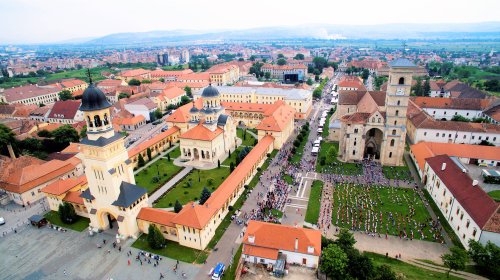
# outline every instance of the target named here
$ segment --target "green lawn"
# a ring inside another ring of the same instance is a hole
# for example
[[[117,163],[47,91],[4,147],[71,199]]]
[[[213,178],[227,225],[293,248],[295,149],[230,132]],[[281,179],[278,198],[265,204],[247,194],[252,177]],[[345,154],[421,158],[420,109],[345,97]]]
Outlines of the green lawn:
[[[435,272],[430,270],[425,269],[397,260],[391,257],[386,257],[382,255],[374,253],[366,252],[364,254],[368,256],[373,262],[375,266],[379,266],[385,264],[390,266],[396,274],[402,274],[400,279],[414,279],[423,280],[446,279],[462,279],[451,275],[447,278],[446,273]]]
[[[178,147],[172,151],[168,153],[170,156],[170,157],[172,160],[180,156],[181,155],[180,148],[181,147]],[[165,157],[168,155],[163,156]]]
[[[244,147],[241,144],[240,146],[235,149],[237,150],[231,151],[230,157],[226,158],[222,163],[222,165],[230,166],[230,163],[233,162],[233,164],[236,164],[236,159],[240,152]],[[252,148],[251,146],[250,149]],[[235,166],[236,168],[236,165]]]
[[[324,126],[323,127],[322,137],[326,140],[329,135],[329,127],[330,117],[333,115],[329,112],[327,115]]]
[[[169,161],[165,158],[161,158],[137,174],[135,176],[136,184],[147,189],[148,193],[149,194],[153,193],[164,184],[178,173],[183,168],[173,164],[174,157]],[[154,182],[152,178],[158,177],[159,172],[159,181]]]
[[[169,208],[174,206],[176,199],[183,205],[191,201],[197,201],[200,197],[202,189],[206,186],[212,192],[220,186],[220,185],[230,173],[229,168],[224,167],[207,170],[200,170],[194,169],[171,189],[161,197],[158,200],[153,206],[157,208]],[[211,186],[208,184],[210,178],[213,181]],[[188,186],[188,182],[191,182],[191,186]]]
[[[434,233],[428,224],[430,216],[425,207],[417,192],[412,189],[374,186],[368,187],[363,186],[341,185],[336,185],[333,196],[334,201],[332,213],[332,223],[341,227],[351,229],[352,221],[352,208],[355,211],[359,226],[361,231],[370,230],[374,228],[367,228],[365,222],[370,215],[370,219],[367,226],[373,226],[373,217],[377,217],[378,220],[382,214],[382,221],[377,222],[377,232],[382,235],[387,234],[398,236],[401,231],[406,230],[407,235],[411,238],[411,231],[413,231],[415,239],[423,239],[429,241],[436,241],[433,237]],[[419,224],[425,224],[423,231],[424,237],[418,230],[420,229]],[[393,213],[394,223],[392,221],[389,213]],[[411,215],[411,207],[415,209]]]
[[[317,224],[318,222],[321,203],[321,197],[323,185],[323,181],[315,180],[312,185],[311,187],[311,191],[309,197],[306,215],[305,217],[305,221],[311,224]]]
[[[238,263],[241,257],[242,251],[242,245],[240,245],[233,258],[232,264],[230,268],[226,270],[225,274],[224,274],[222,279],[225,280],[231,280],[236,279],[236,270],[238,266]],[[227,264],[228,266],[230,265],[228,264]]]
[[[488,195],[494,199],[495,201],[500,202],[500,190],[496,190],[494,191],[488,192]]]
[[[429,205],[432,209],[435,214],[439,219],[443,228],[444,229],[454,245],[458,247],[463,249],[464,247],[460,241],[459,237],[455,234],[454,230],[451,227],[446,219],[443,215],[426,189],[424,188],[423,192],[424,194],[425,199],[428,201]]]
[[[66,224],[62,222],[57,211],[51,211],[47,213],[43,216],[47,219],[47,221],[54,225],[60,226],[64,228],[70,229],[76,231],[81,232],[87,228],[88,228],[90,222],[88,218],[83,217],[79,217],[78,221],[72,224]]]
[[[291,176],[287,174],[286,173],[283,177],[283,178],[285,181],[286,182],[290,185],[293,184],[293,180],[292,176]]]
[[[290,161],[291,163],[295,164],[299,163],[302,158],[303,152],[304,152],[304,148],[308,138],[310,131],[308,131],[305,135],[302,142],[300,144],[298,148],[296,149],[296,153],[294,154],[293,155]]]
[[[142,234],[132,245],[132,247],[142,250],[146,251],[166,257],[188,263],[192,263],[201,264],[207,259],[208,253],[204,251],[198,250],[183,246],[179,245],[179,243],[170,240],[166,240],[167,244],[165,248],[157,250],[150,247],[147,241],[147,234]]]
[[[338,153],[339,149],[339,142],[332,142],[322,141],[320,145],[320,149],[319,153],[317,157],[316,166],[316,172],[325,173],[331,173],[349,175],[359,175],[363,173],[362,164],[340,162],[336,157],[331,164],[326,163],[323,167],[321,164],[321,160],[320,160],[323,156],[328,159],[327,154],[328,151],[331,146],[334,146]]]
[[[413,181],[413,177],[407,165],[406,166],[406,161],[404,161],[405,165],[403,166],[383,166],[383,170],[384,176],[388,179],[389,179],[409,180]]]
[[[247,146],[254,146],[255,144],[255,140],[256,140],[253,136],[248,133],[246,133],[246,131],[244,135],[244,129],[238,128],[237,129],[237,137],[239,137],[242,141],[242,145]]]

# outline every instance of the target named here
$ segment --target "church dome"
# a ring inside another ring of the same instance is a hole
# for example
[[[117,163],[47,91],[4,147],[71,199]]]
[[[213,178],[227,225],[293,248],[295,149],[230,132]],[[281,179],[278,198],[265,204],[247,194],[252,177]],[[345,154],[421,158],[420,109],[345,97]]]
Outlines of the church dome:
[[[88,87],[83,93],[82,97],[82,101],[80,109],[80,111],[95,111],[111,107],[112,106],[107,100],[103,92],[92,83],[88,86]]]
[[[220,95],[219,91],[214,87],[210,84],[209,86],[204,89],[201,96],[205,98],[207,98],[216,97]]]
[[[193,106],[189,111],[191,113],[198,113],[199,111],[194,105]]]

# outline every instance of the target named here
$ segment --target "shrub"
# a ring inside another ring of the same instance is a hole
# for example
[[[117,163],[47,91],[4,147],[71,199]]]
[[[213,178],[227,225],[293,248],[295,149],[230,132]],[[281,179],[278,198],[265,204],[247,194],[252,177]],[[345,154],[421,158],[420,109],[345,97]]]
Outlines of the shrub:
[[[160,249],[164,247],[166,243],[166,241],[162,234],[158,228],[152,224],[149,225],[147,240],[149,245],[152,249]]]
[[[64,203],[59,205],[59,207],[58,211],[61,221],[66,224],[71,224],[75,223],[78,219],[79,218],[76,214],[76,213],[72,204],[65,202]]]

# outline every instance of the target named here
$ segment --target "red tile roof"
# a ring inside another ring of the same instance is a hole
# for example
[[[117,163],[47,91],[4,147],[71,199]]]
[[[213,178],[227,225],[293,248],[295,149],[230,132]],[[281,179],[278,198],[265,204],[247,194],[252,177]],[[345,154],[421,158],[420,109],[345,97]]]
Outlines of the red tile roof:
[[[66,179],[60,179],[53,182],[42,189],[40,190],[43,192],[55,195],[59,195],[63,194],[67,192],[71,189],[79,185],[83,186],[87,184],[87,179],[85,175],[76,178],[75,177]]]
[[[190,117],[189,111],[192,107],[194,103],[189,103],[182,106],[176,109],[174,113],[167,117],[166,122],[179,123],[185,123],[189,121],[190,121],[189,115]],[[202,99],[200,98],[194,101],[194,102],[196,108],[201,109],[202,107]]]
[[[203,229],[214,215],[217,211],[217,209],[212,207],[204,206],[199,205],[193,202],[189,202],[191,203],[186,204],[182,209],[172,220],[173,224],[178,224],[189,227],[199,229]]]
[[[134,69],[130,70],[124,71],[120,73],[120,76],[125,77],[135,77],[147,74],[151,72],[150,70],[140,69]]]
[[[71,79],[69,80],[65,80],[61,81],[61,83],[64,88],[69,88],[81,85],[85,85],[88,84],[84,81],[77,79]]]
[[[271,131],[277,131],[279,132],[285,130],[290,123],[293,122],[295,112],[296,112],[294,108],[288,105],[281,100],[277,100],[273,105],[269,110],[275,109],[269,116],[262,119],[260,123],[257,125],[256,129],[260,130]]]
[[[214,139],[221,134],[222,134],[223,130],[222,129],[218,127],[213,131],[204,126],[201,122],[200,124],[199,124],[180,135],[180,138],[183,139],[199,140],[204,141],[210,141]]]
[[[246,243],[244,247],[242,253],[246,255],[253,256],[266,259],[277,260],[278,258],[279,250],[277,249],[268,248],[255,246],[247,244]]]
[[[472,185],[473,180],[471,178],[468,174],[463,172],[448,155],[439,155],[434,157],[425,159],[427,163],[441,180],[459,203],[472,218],[481,229],[482,229],[491,216],[496,213],[499,207],[499,203],[497,203],[483,191],[481,187]],[[442,164],[446,162],[446,168],[442,171]]]
[[[78,111],[81,104],[81,100],[68,100],[64,101],[57,101],[52,108],[47,118],[66,119],[74,119],[76,114]]]
[[[172,222],[173,218],[177,215],[176,213],[154,208],[146,207],[142,207],[137,217],[137,219],[138,219],[151,222],[158,224],[167,226],[171,227],[175,227],[175,226]]]
[[[129,150],[128,153],[129,158],[130,158],[152,146],[161,141],[165,139],[169,136],[179,132],[181,130],[176,126],[174,126],[163,132],[144,142],[143,142]]]
[[[477,110],[481,111],[487,108],[491,104],[493,100],[488,99],[466,98],[450,98],[428,97],[409,97],[415,104],[421,108],[433,108],[446,109],[469,110]]]
[[[84,204],[83,199],[84,198],[80,197],[81,193],[80,191],[69,191],[63,199],[63,201],[70,202],[72,203],[79,204],[83,205]]]

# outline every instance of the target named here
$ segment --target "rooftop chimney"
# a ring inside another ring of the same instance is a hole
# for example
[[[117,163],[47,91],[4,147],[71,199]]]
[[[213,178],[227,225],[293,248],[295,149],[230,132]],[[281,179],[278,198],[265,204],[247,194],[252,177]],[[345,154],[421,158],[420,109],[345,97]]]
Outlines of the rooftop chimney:
[[[255,236],[253,235],[249,235],[248,238],[248,242],[254,244],[255,242]]]
[[[441,171],[442,170],[443,172],[446,168],[446,163],[442,163]]]
[[[472,184],[473,187],[478,185],[478,180],[474,180],[473,179]]]
[[[298,249],[298,245],[299,241],[297,237],[295,240],[295,247],[294,248],[296,252]]]

